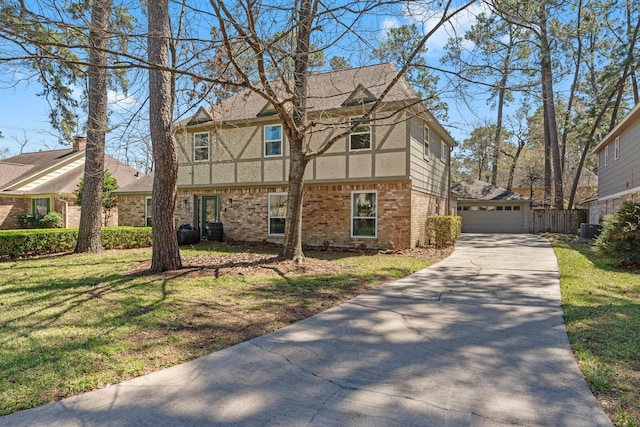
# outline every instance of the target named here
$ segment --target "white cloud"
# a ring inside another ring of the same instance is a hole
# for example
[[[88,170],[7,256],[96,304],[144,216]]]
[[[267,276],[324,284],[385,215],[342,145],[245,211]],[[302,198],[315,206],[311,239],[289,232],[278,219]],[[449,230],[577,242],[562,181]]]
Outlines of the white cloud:
[[[401,26],[401,24],[399,20],[395,17],[386,17],[381,24],[381,29],[384,34],[388,33],[390,29],[396,28]]]
[[[107,93],[107,100],[113,107],[121,109],[128,109],[132,107],[138,103],[137,99],[129,95],[117,92],[118,91],[110,90]]]
[[[431,37],[426,44],[430,54],[439,56],[450,37],[461,36],[476,22],[476,17],[481,13],[489,10],[487,5],[483,2],[477,2],[456,14],[450,21],[441,26]],[[441,10],[434,10],[416,7],[411,4],[405,8],[405,16],[413,22],[423,26],[423,31],[426,33],[432,30],[442,18],[444,12]]]

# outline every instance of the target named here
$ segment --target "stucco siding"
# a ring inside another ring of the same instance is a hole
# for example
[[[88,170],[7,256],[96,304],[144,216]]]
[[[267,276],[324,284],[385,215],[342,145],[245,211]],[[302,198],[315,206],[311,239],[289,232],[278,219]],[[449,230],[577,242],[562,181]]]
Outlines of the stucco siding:
[[[346,179],[346,157],[343,155],[328,155],[326,154],[315,159],[315,176],[316,180],[341,180]]]

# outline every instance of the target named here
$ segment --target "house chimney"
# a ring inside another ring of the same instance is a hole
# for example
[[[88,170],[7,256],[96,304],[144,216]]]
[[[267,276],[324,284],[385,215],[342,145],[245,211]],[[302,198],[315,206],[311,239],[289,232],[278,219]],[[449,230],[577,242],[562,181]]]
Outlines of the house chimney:
[[[75,135],[73,139],[73,152],[83,151],[86,147],[86,137],[83,135]]]

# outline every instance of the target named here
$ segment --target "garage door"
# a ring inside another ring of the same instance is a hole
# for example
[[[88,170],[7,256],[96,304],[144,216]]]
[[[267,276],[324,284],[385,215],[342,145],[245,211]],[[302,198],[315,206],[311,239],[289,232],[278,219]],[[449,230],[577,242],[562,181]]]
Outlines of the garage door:
[[[525,211],[519,206],[460,206],[459,213],[462,218],[462,231],[470,233],[519,233],[526,232],[525,227]]]

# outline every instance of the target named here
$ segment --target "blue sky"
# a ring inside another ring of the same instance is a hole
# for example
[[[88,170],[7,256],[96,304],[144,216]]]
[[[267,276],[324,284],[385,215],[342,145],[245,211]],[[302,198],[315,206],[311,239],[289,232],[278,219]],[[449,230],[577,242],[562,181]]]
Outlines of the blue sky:
[[[44,97],[36,95],[42,89],[37,82],[22,81],[13,87],[7,88],[8,83],[19,81],[20,75],[10,76],[4,75],[0,82],[0,129],[3,137],[0,141],[0,149],[8,148],[11,154],[17,154],[20,149],[20,144],[26,142],[22,151],[29,152],[59,148],[63,148],[56,133],[49,124],[49,106]],[[477,120],[464,105],[457,105],[455,99],[448,99],[450,123],[456,125],[448,128],[454,138],[461,143],[473,126],[470,119]],[[434,21],[434,16],[425,14],[417,9],[393,16],[386,17],[376,16],[380,37],[389,28],[416,21],[428,27]],[[442,48],[446,42],[452,27],[448,26],[437,33],[429,42],[428,60],[438,65],[439,59],[443,52]],[[112,118],[117,118],[117,112],[122,109],[137,108],[139,101],[134,98],[110,93],[110,105],[115,112]],[[454,20],[458,33],[468,28],[474,22],[473,16],[481,10],[479,5],[461,14]]]

